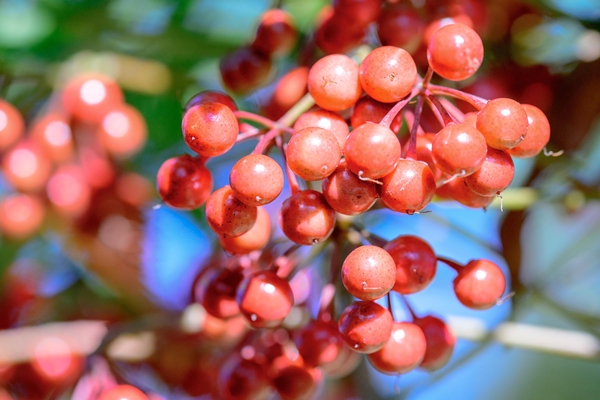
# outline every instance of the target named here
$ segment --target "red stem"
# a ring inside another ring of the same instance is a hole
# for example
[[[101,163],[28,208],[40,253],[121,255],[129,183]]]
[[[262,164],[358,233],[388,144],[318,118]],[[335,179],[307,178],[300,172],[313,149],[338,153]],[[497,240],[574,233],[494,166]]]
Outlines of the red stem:
[[[418,94],[419,89],[415,88],[405,98],[397,103],[384,117],[380,122],[380,125],[390,128],[391,125],[394,119],[397,115],[402,109],[404,107],[409,103],[412,98]]]
[[[411,129],[409,143],[407,152],[405,158],[417,160],[417,153],[416,149],[417,133],[422,111],[423,107],[424,100],[424,96],[420,95],[417,101],[415,109],[414,121],[413,125]]]
[[[462,111],[446,98],[438,98],[440,102],[453,117],[460,122],[464,122],[465,116],[465,115]]]
[[[438,94],[451,96],[467,102],[473,106],[478,110],[480,110],[487,104],[487,100],[477,96],[463,92],[459,90],[437,85],[429,85],[428,88],[433,94]]]
[[[395,321],[392,304],[391,300],[391,296],[389,291],[387,294],[387,306],[388,310],[392,316],[392,319]]]
[[[415,124],[415,116],[413,112],[409,110],[404,110],[404,117],[406,120],[409,129],[412,130],[413,128],[413,124]],[[421,126],[417,122],[417,133],[418,135],[422,135],[425,133]]]
[[[259,115],[249,112],[241,110],[233,111],[237,119],[243,119],[257,123],[262,125],[268,128],[274,128],[277,124],[273,121],[263,116]]]
[[[428,94],[428,98],[435,107],[439,112],[442,118],[443,125],[446,126],[450,124],[455,124],[459,122],[451,115],[448,112],[440,102],[433,94]]]
[[[400,295],[400,296],[403,301],[413,320],[413,322],[418,319],[418,318],[412,307],[404,295]]]
[[[452,268],[457,272],[460,273],[460,272],[463,268],[463,266],[456,262],[452,260],[441,257],[437,257],[437,260],[446,264]]]
[[[277,128],[271,128],[260,140],[253,151],[253,154],[262,154],[268,146],[271,141],[281,133],[281,131]]]
[[[295,175],[291,169],[290,169],[286,159],[285,149],[283,143],[282,139],[279,135],[275,138],[277,146],[281,152],[286,171],[286,175],[287,175],[290,187],[291,192],[292,196],[300,191],[298,182]],[[256,148],[255,151],[256,153]]]

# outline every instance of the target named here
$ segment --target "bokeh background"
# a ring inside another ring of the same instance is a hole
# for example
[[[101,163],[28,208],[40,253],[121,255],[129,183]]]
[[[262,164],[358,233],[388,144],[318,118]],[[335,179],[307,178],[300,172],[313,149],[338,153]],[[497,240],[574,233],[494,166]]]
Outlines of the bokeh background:
[[[371,212],[360,221],[372,231],[388,239],[408,232],[425,238],[439,254],[462,262],[486,256],[503,267],[516,294],[500,306],[483,313],[465,309],[452,295],[452,270],[440,268],[434,283],[423,292],[407,297],[418,313],[434,313],[447,319],[460,338],[450,365],[434,373],[414,372],[398,377],[381,376],[364,361],[352,375],[328,383],[321,398],[500,399],[600,399],[600,4],[595,0],[560,1],[472,0],[486,49],[483,67],[473,78],[456,86],[485,98],[506,96],[537,106],[547,114],[553,130],[548,150],[562,155],[519,160],[514,184],[505,193],[502,212],[497,203],[488,210],[473,210],[445,201],[428,206],[429,213],[416,216],[396,215],[382,209]],[[100,195],[90,203],[99,211],[86,223],[74,224],[58,214],[47,218],[34,236],[16,240],[0,233],[0,328],[0,385],[6,389],[0,396],[27,392],[22,387],[37,385],[34,374],[12,366],[26,364],[34,353],[24,327],[37,326],[32,337],[47,337],[73,328],[75,321],[91,321],[81,329],[90,341],[77,344],[82,353],[93,351],[107,331],[92,321],[112,321],[117,328],[108,334],[159,332],[186,308],[195,276],[214,251],[216,237],[206,228],[202,210],[184,213],[160,206],[153,188],[156,173],[163,160],[188,151],[181,137],[182,105],[199,90],[222,89],[218,71],[219,58],[251,40],[260,14],[273,5],[269,0],[0,0],[0,96],[18,107],[29,126],[50,107],[57,90],[71,78],[84,71],[98,71],[115,79],[124,90],[126,102],[140,111],[148,126],[148,141],[134,157],[112,160],[115,171],[147,178],[139,185],[142,200],[126,208],[110,208]],[[126,361],[111,365],[119,377],[167,398],[190,398],[148,361],[154,341],[180,340],[167,334],[145,341],[144,336],[133,337],[140,350],[129,350],[129,360],[113,349],[107,356]],[[310,39],[316,14],[329,2],[325,0],[282,0],[280,4],[294,16],[303,39]],[[252,142],[238,145],[228,154],[208,162],[217,188],[226,185],[231,164],[252,150]],[[239,108],[256,112],[267,103],[273,84],[237,99]],[[97,360],[81,361],[76,378],[51,398],[70,398],[81,374],[100,367]],[[277,61],[272,81],[298,64],[300,51]],[[14,190],[0,172],[0,196],[9,196]],[[407,315],[400,300],[394,304],[397,320]],[[417,8],[430,1],[413,1]]]

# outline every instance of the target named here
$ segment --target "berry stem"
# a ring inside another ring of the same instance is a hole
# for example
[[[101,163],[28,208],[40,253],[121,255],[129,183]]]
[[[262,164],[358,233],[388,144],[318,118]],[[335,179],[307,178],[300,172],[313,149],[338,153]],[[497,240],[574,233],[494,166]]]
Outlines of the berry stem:
[[[404,110],[404,116],[407,122],[407,124],[410,130],[412,130],[415,123],[415,115],[412,111],[408,110]],[[425,133],[422,127],[417,122],[417,135],[422,135]]]
[[[314,106],[315,102],[309,92],[303,97],[289,110],[276,122],[285,127],[289,127],[298,119],[300,115],[307,111],[313,106]],[[293,134],[293,130],[291,133]]]
[[[429,87],[431,79],[432,79],[434,71],[433,70],[431,67],[429,67],[423,80],[421,84],[421,85],[423,89],[427,89]]]
[[[465,119],[465,115],[462,111],[446,98],[439,98],[440,103],[441,103],[448,112],[458,121],[462,123]]]
[[[417,160],[417,153],[416,148],[417,136],[418,128],[420,120],[424,102],[424,95],[419,95],[415,109],[414,120],[413,124],[411,128],[408,149],[405,157],[410,159]]]
[[[406,308],[409,312],[413,320],[414,321],[418,319],[418,318],[413,308],[404,295],[400,295],[401,298],[404,303]]]
[[[395,320],[393,310],[391,298],[391,292],[388,292],[386,296],[387,298],[387,306],[388,310],[392,316],[392,319]]]
[[[253,149],[253,154],[263,154],[271,141],[275,138],[279,136],[281,132],[278,128],[271,128],[270,130],[266,132],[264,136],[260,139],[259,143],[256,145],[254,151]]]
[[[281,136],[276,136],[276,144],[280,151],[285,165],[286,173],[289,183],[292,196],[293,195],[299,192],[299,185],[296,177],[292,170],[290,169],[286,159],[286,155],[285,150]]]
[[[236,139],[236,143],[242,142],[243,141],[257,136],[264,133],[264,130],[259,129],[255,127],[252,127],[238,134],[238,135]]]
[[[278,127],[277,123],[263,116],[259,115],[249,112],[241,110],[236,110],[238,111],[234,111],[234,115],[239,119],[242,119],[254,122],[264,126],[271,129]]]
[[[433,94],[429,94],[427,97],[439,112],[442,118],[443,125],[446,126],[450,124],[455,124],[459,122],[450,114],[448,112],[440,102]]]
[[[405,98],[397,103],[384,117],[380,122],[380,125],[390,128],[391,124],[398,113],[409,103],[412,98],[418,94],[419,90],[420,89],[414,88]]]
[[[373,245],[380,247],[381,247],[385,246],[388,242],[388,241],[381,237],[373,233],[366,229],[362,228],[355,224],[352,224],[352,228],[356,230],[361,236],[363,238],[367,241]]]
[[[452,260],[442,257],[437,257],[437,260],[446,264],[452,268],[457,272],[459,272],[462,270],[463,266],[456,262]]]
[[[480,97],[463,92],[459,90],[437,85],[429,85],[428,89],[431,93],[436,94],[447,95],[467,102],[478,110],[480,110],[487,104],[487,100]]]

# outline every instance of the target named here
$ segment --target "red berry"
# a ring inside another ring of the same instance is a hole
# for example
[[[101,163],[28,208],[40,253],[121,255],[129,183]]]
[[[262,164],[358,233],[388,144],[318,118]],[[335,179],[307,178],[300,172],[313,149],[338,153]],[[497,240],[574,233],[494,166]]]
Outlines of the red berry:
[[[423,20],[412,8],[403,5],[388,8],[383,11],[379,19],[378,28],[378,35],[381,41],[384,46],[393,46],[402,48],[412,54],[419,48],[425,27]]]
[[[229,318],[239,314],[240,312],[236,299],[237,288],[244,277],[242,271],[238,269],[219,268],[217,267],[202,272],[198,280],[194,286],[194,300],[203,305],[207,312],[218,318]]]
[[[280,225],[284,233],[288,238],[296,243],[304,245],[313,245],[327,239],[331,234],[335,226],[335,212],[327,203],[322,193],[312,190],[305,190],[297,193],[286,199],[282,205],[280,213]]]
[[[278,82],[273,93],[268,102],[263,108],[265,115],[269,118],[275,120],[280,118],[308,92],[308,76],[309,68],[302,66],[293,69],[285,74]]]
[[[0,234],[13,238],[20,239],[28,237],[34,233],[41,225],[45,214],[45,208],[40,199],[34,196],[26,194],[16,193],[0,199]]]
[[[123,102],[124,98],[123,94],[120,88],[114,80],[106,76],[98,74],[84,74],[74,78],[66,84],[63,90],[62,97],[62,103],[66,111],[74,116],[75,118],[88,123],[100,123],[105,114]]]
[[[203,164],[201,160],[196,159],[186,153],[185,155],[174,157],[167,160],[162,164],[157,174],[157,186],[159,194],[162,200],[169,205],[176,208],[190,210],[198,208],[205,203],[209,196],[212,189],[212,177],[210,172]]]
[[[219,235],[236,237],[248,232],[257,220],[257,207],[247,205],[238,200],[230,186],[226,185],[212,193],[208,198],[206,202],[205,212],[207,221],[212,230]]]
[[[260,250],[266,247],[270,239],[271,233],[271,220],[269,214],[264,208],[259,206],[257,209],[257,220],[249,231],[239,236],[235,237],[228,236],[224,237],[219,236],[219,240],[223,248],[228,252],[232,254],[248,254],[253,251]]]
[[[494,263],[488,260],[482,259],[472,260],[461,269],[454,281],[454,290],[459,301],[464,305],[473,309],[482,310],[490,308],[496,305],[504,293],[506,284],[504,275],[499,267]]]
[[[298,350],[306,365],[313,366],[325,366],[330,365],[338,360],[345,348],[344,342],[336,325],[332,322],[327,322],[319,320],[313,320],[294,334],[294,341]]]
[[[212,90],[206,90],[198,93],[189,99],[184,108],[184,112],[186,112],[192,107],[201,103],[208,102],[213,102],[220,103],[225,105],[233,111],[237,111],[238,108],[234,100],[227,94],[220,91]]]
[[[318,385],[323,379],[322,373],[320,369],[312,368],[307,366],[291,364],[279,369],[277,373],[273,377],[271,383],[283,400],[309,400],[313,397]]]
[[[400,236],[388,242],[383,248],[392,256],[395,263],[395,283],[393,289],[397,292],[403,294],[411,294],[422,290],[428,286],[435,277],[437,261],[435,253],[428,243],[418,237],[407,235],[405,236]]]
[[[287,280],[280,277],[273,271],[269,270],[255,272],[249,275],[241,282],[238,288],[236,297],[240,310],[254,328],[271,328],[279,326],[288,315],[294,303],[292,290]]]
[[[508,151],[512,156],[523,158],[532,157],[540,153],[549,141],[550,135],[550,125],[546,116],[539,108],[528,104],[523,104],[522,106],[527,113],[528,125],[527,133],[524,139],[517,146],[510,149]]]
[[[348,167],[360,178],[379,179],[387,175],[393,171],[401,156],[401,148],[399,140],[396,136],[390,129],[378,124],[367,123],[353,129],[346,142],[344,154]]]
[[[23,118],[17,108],[8,102],[0,98],[0,153],[13,145],[22,135],[24,131],[24,126],[25,126]]]
[[[20,142],[7,153],[2,160],[2,168],[6,178],[15,188],[21,191],[35,191],[44,187],[49,177],[52,167],[48,157],[39,146],[30,140],[26,140]]]
[[[324,57],[317,61],[310,69],[308,79],[308,89],[317,104],[322,108],[333,111],[340,111],[351,107],[359,98],[362,93],[362,88],[359,79],[359,66],[350,57],[340,54],[333,54]]]
[[[368,354],[373,353],[383,348],[389,339],[393,326],[393,319],[391,313],[386,309],[374,302],[368,301],[360,301],[353,303],[346,308],[340,317],[338,326],[343,339],[350,348],[356,352]]]
[[[382,6],[382,0],[335,0],[333,3],[335,13],[345,20],[347,24],[351,25],[366,26],[378,19]]]
[[[118,385],[110,389],[104,391],[100,395],[99,400],[148,400],[148,397],[140,390],[130,385]]]
[[[453,23],[442,27],[433,33],[429,42],[427,52],[427,57],[430,67],[439,75],[449,80],[458,81],[466,79],[474,75],[479,68],[482,62],[484,53],[482,41],[478,34],[471,28],[465,25],[458,23]]]
[[[380,102],[368,96],[362,96],[355,105],[351,117],[351,124],[353,127],[357,127],[367,122],[379,123],[393,107],[393,104]],[[400,112],[391,123],[390,128],[393,132],[397,133],[400,129],[402,125],[402,115]]]
[[[31,138],[35,143],[39,145],[52,160],[58,162],[62,162],[70,159],[73,155],[75,146],[73,139],[73,134],[68,120],[59,114],[47,114],[36,122],[32,128]]]
[[[456,338],[447,325],[441,320],[433,316],[429,315],[424,317],[415,319],[414,323],[421,328],[425,336],[426,342],[426,349],[425,356],[422,361],[420,367],[430,371],[433,371],[441,368],[447,364],[453,353],[456,341]]]
[[[370,354],[366,357],[374,367],[381,372],[391,374],[396,374],[409,372],[420,365],[426,353],[426,338],[423,332],[419,326],[413,323],[405,322],[395,322],[389,339],[382,349],[376,352]]]
[[[342,159],[335,172],[322,181],[322,192],[327,202],[336,212],[347,215],[356,215],[364,212],[371,208],[377,199],[378,195],[376,185],[374,182],[359,179],[347,166],[345,159]]]
[[[246,205],[253,206],[264,205],[270,203],[278,197],[283,188],[284,182],[283,171],[277,162],[268,156],[260,154],[250,154],[240,159],[231,169],[229,180],[232,189],[236,198]]]
[[[485,159],[479,170],[463,179],[467,187],[479,195],[484,196],[494,196],[505,190],[509,186],[513,179],[514,175],[514,164],[510,155],[507,151],[494,149],[490,147],[488,151]]]
[[[260,18],[260,23],[257,29],[255,38],[251,46],[258,51],[269,55],[273,54],[280,55],[285,55],[292,51],[298,39],[298,35],[293,18],[290,14],[283,10],[279,9],[270,9],[263,14]]]
[[[103,144],[109,152],[118,157],[128,157],[140,151],[144,145],[147,139],[147,128],[146,123],[141,113],[133,107],[126,104],[120,104],[108,112],[103,118],[100,125],[98,133]]]
[[[239,130],[238,121],[230,108],[223,104],[211,102],[204,102],[190,108],[184,115],[182,123],[183,136],[186,143],[192,150],[204,157],[212,157],[224,154],[235,144]]]
[[[315,109],[304,113],[298,118],[293,127],[294,131],[298,131],[308,127],[317,127],[325,129],[331,132],[335,136],[342,151],[343,152],[346,141],[349,134],[349,127],[345,120],[338,115],[330,111],[319,109]]]
[[[316,127],[308,127],[296,132],[289,141],[286,150],[286,160],[291,170],[304,180],[311,181],[321,180],[332,174],[338,166],[342,154],[336,137],[330,132],[325,129]]]
[[[413,88],[417,77],[417,71],[415,63],[410,54],[405,50],[397,47],[389,46],[384,46],[375,49],[364,59],[360,67],[360,81],[363,88],[369,96],[379,101],[388,103],[397,102],[407,96]]]
[[[331,6],[325,6],[316,18],[317,22],[315,32],[315,42],[317,46],[327,54],[341,54],[346,53],[353,48],[360,44],[367,33],[366,26],[350,24],[344,17],[335,12]]]
[[[450,124],[438,132],[432,144],[432,157],[438,168],[443,172],[449,175],[467,176],[473,173],[479,169],[484,161],[487,154],[487,145],[484,137],[477,129],[465,124]]]
[[[231,53],[221,58],[219,66],[222,80],[225,87],[235,93],[240,95],[244,95],[260,86],[266,82],[271,74],[272,66],[272,62],[269,56],[265,55],[249,46],[245,46],[237,49]]]
[[[498,98],[489,101],[479,112],[477,117],[476,124],[477,129],[484,135],[489,146],[493,148],[503,150],[512,148],[518,145],[525,137],[528,127],[528,121],[527,114],[522,106],[517,102],[511,99],[505,98]]]
[[[395,211],[412,214],[421,210],[429,204],[435,193],[436,187],[436,183],[433,173],[429,167],[425,162],[408,159],[401,159],[391,173],[383,177],[381,181],[383,185],[378,186],[378,191],[382,202],[388,207]]]
[[[396,267],[393,259],[389,253],[380,247],[369,245],[365,245],[357,248],[350,253],[343,262],[341,273],[342,281],[345,287],[353,296],[366,301],[372,301],[382,297],[388,293],[394,285]]]
[[[237,355],[233,355],[221,366],[217,382],[220,398],[224,400],[255,400],[267,399],[269,392],[269,380],[264,367],[252,360],[247,360]]]

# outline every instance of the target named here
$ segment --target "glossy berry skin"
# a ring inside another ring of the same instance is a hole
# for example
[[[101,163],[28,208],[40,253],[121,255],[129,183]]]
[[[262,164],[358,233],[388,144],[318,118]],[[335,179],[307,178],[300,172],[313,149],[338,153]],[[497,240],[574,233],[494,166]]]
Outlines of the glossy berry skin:
[[[252,360],[246,360],[237,355],[233,355],[220,368],[217,382],[220,398],[224,400],[255,400],[267,399],[269,392],[269,380],[264,367]]]
[[[206,90],[198,93],[191,97],[185,105],[184,108],[184,112],[186,112],[192,107],[201,103],[208,102],[216,102],[225,105],[233,111],[237,111],[238,108],[234,100],[227,94],[220,91],[214,90]]]
[[[486,208],[491,204],[495,197],[496,196],[481,196],[470,189],[467,185],[464,178],[457,178],[438,188],[436,192],[437,195],[443,198],[451,198],[465,206],[472,208]]]
[[[399,140],[396,136],[390,129],[378,124],[367,123],[353,129],[346,142],[344,153],[347,164],[350,170],[356,174],[359,178],[380,179],[392,172],[396,166],[401,156],[401,148]]]
[[[99,123],[107,112],[124,101],[124,96],[118,84],[112,79],[104,75],[91,73],[79,75],[68,82],[63,90],[62,97],[62,104],[65,110],[77,119],[87,123]]]
[[[331,54],[320,59],[310,68],[308,79],[308,89],[315,101],[321,108],[332,111],[340,111],[351,107],[359,98],[362,92],[362,89],[359,78],[359,66],[350,57],[340,54]]]
[[[386,309],[374,302],[368,301],[360,301],[350,304],[342,313],[339,320],[338,327],[343,339],[350,348],[356,352],[367,354],[373,353],[383,348],[389,339],[393,326],[393,319],[391,313]]]
[[[260,18],[260,23],[257,29],[255,38],[251,46],[259,52],[269,55],[284,55],[289,53],[294,47],[298,39],[298,35],[293,18],[290,14],[283,10],[279,9],[270,9],[263,14]]]
[[[395,238],[387,243],[384,248],[391,256],[395,263],[395,282],[393,290],[402,294],[411,294],[422,290],[428,286],[435,277],[437,261],[435,253],[428,243],[418,237],[409,235],[405,235]]]
[[[347,166],[345,159],[342,159],[335,172],[322,181],[322,192],[328,204],[337,212],[346,215],[356,215],[364,212],[370,209],[374,204],[378,197],[376,183],[360,179]]]
[[[550,125],[546,116],[540,109],[532,105],[526,104],[521,104],[525,111],[526,111],[529,125],[524,139],[516,146],[508,150],[509,154],[515,157],[524,158],[533,157],[540,153],[549,141],[550,135]]]
[[[241,312],[247,319],[252,327],[257,328],[273,328],[279,326],[289,313],[294,303],[292,290],[287,280],[280,277],[273,271],[269,270],[255,272],[249,275],[241,282],[238,288],[236,298]]]
[[[342,16],[340,16],[338,12],[334,12],[333,7],[326,5],[319,13],[316,19],[315,44],[327,54],[344,54],[359,44],[365,36],[367,30],[365,25],[355,25],[350,23]]]
[[[309,181],[314,181],[321,180],[332,174],[337,167],[340,161],[342,153],[336,138],[333,134],[325,129],[316,127],[310,127],[295,132],[289,141],[286,150],[286,160],[291,170],[302,179]]]
[[[237,48],[237,49],[221,58],[219,66],[222,81],[225,87],[234,93],[241,95],[246,94],[260,86],[266,82],[271,74],[272,66],[272,62],[269,56],[258,51],[249,46]]]
[[[128,157],[133,155],[140,151],[146,142],[147,138],[147,127],[143,115],[135,108],[126,104],[119,104],[109,111],[102,119],[98,132],[101,141],[105,148],[112,154],[118,157]]]
[[[270,157],[260,154],[250,154],[238,160],[231,170],[229,178],[230,185],[236,198],[246,205],[253,206],[264,205],[270,203],[278,197],[283,188],[284,182],[283,171],[277,162]]]
[[[427,54],[428,63],[433,70],[439,75],[449,80],[456,81],[467,79],[476,73],[482,62],[484,53],[482,41],[478,34],[471,28],[462,24],[455,23],[444,26],[439,29],[432,35],[428,45]]]
[[[205,167],[201,161],[187,154],[167,159],[162,165],[157,174],[157,189],[162,200],[167,204],[173,207],[181,209],[190,210],[198,208],[205,203],[209,196],[212,189],[212,177],[210,171]]]
[[[182,128],[184,140],[191,149],[200,155],[206,157],[212,157],[224,154],[235,144],[239,130],[239,126],[236,118],[230,108],[223,104],[211,102],[204,102],[190,108],[184,115],[182,122]]]
[[[484,135],[489,146],[493,148],[503,150],[512,148],[518,145],[526,136],[529,123],[528,124],[527,114],[522,106],[517,102],[508,98],[498,98],[489,101],[479,112],[477,117],[476,124],[477,129]]]
[[[0,152],[1,152],[7,149],[17,142],[22,135],[24,131],[25,124],[22,116],[16,107],[15,107],[10,103],[0,98]]]
[[[254,224],[257,218],[257,208],[253,206],[249,206],[239,201],[235,196],[233,191],[228,184],[212,193],[207,200],[205,210],[206,218],[209,225],[214,232],[220,235],[236,237],[248,232]]]
[[[426,343],[426,350],[425,355],[420,365],[420,367],[429,371],[437,370],[445,366],[452,356],[456,342],[456,338],[448,326],[441,320],[431,315],[428,315],[424,317],[415,319],[414,324],[420,327],[425,335]]]
[[[361,26],[365,26],[377,20],[380,14],[382,6],[382,0],[334,0],[333,4],[335,13],[345,20],[349,24]]]
[[[514,164],[512,158],[508,152],[503,150],[498,150],[490,147],[483,163],[479,170],[463,179],[467,187],[479,195],[484,196],[494,196],[505,190],[509,186],[513,179],[514,175]]]
[[[226,268],[211,268],[210,270],[202,272],[200,278],[194,286],[194,300],[203,305],[207,312],[218,318],[229,318],[239,314],[239,308],[236,299],[237,288],[244,277],[242,271],[238,269],[233,270]]]
[[[130,385],[118,385],[110,389],[103,391],[98,398],[98,400],[148,400],[148,397],[140,390]]]
[[[311,366],[325,366],[330,365],[338,360],[345,348],[345,344],[335,323],[318,320],[313,320],[294,334],[293,339],[296,346],[306,365]]]
[[[506,284],[504,275],[499,267],[494,263],[488,260],[481,259],[469,261],[459,272],[457,277],[453,280],[455,294],[460,302],[467,307],[478,310],[483,310],[488,309],[496,305],[501,298],[505,290]]]
[[[406,373],[414,369],[420,365],[426,353],[426,339],[424,334],[420,327],[415,324],[407,322],[395,322],[389,339],[382,349],[367,356],[367,358],[374,367],[381,372],[389,374],[397,374]]]
[[[335,212],[327,203],[322,193],[312,190],[305,190],[297,193],[286,199],[282,205],[280,213],[280,225],[284,233],[288,238],[296,243],[304,245],[313,245],[323,241],[329,237],[333,231],[335,224]]]
[[[295,121],[293,128],[296,131],[309,127],[317,127],[325,129],[331,132],[335,136],[342,151],[343,152],[346,141],[349,134],[349,127],[345,120],[337,114],[333,112],[321,109],[314,109],[304,113]]]
[[[267,104],[263,108],[264,115],[273,120],[277,120],[281,117],[301,99],[308,91],[307,85],[309,69],[305,66],[301,66],[288,71],[277,83],[275,89]]]
[[[378,29],[378,35],[383,45],[388,46],[393,46],[402,48],[412,54],[419,48],[425,27],[425,24],[419,15],[412,9],[405,6],[396,6],[384,10],[379,18]]]
[[[467,176],[473,173],[479,169],[484,161],[487,154],[487,145],[484,137],[477,129],[465,124],[450,124],[438,132],[432,144],[432,158],[439,169],[446,174],[451,175]]]
[[[351,124],[353,127],[357,127],[367,122],[378,123],[383,119],[393,106],[393,104],[380,102],[368,96],[362,96],[357,102],[353,108],[353,111],[351,117]],[[391,123],[390,128],[393,132],[397,133],[400,129],[402,125],[402,115],[400,112]]]
[[[416,65],[410,54],[405,50],[397,47],[389,46],[383,46],[375,49],[364,59],[360,67],[360,81],[363,88],[368,95],[376,100],[386,103],[397,102],[407,96],[413,88],[417,77],[417,72]]]
[[[388,207],[396,211],[409,214],[413,214],[421,210],[429,204],[435,193],[436,187],[436,183],[433,173],[429,167],[425,162],[408,159],[400,159],[395,169],[381,180],[382,184],[377,187],[382,202]]]
[[[390,291],[394,285],[396,267],[393,259],[389,253],[380,247],[369,245],[365,245],[357,248],[350,253],[343,262],[341,273],[342,282],[350,294],[362,300],[368,301],[372,301],[382,297]]]
[[[322,370],[300,365],[291,364],[281,368],[271,380],[273,386],[277,391],[283,400],[308,400],[312,399],[314,394],[323,378]]]
[[[271,236],[271,220],[268,212],[264,208],[259,206],[257,209],[257,216],[256,221],[249,231],[239,236],[235,237],[228,236],[224,237],[219,236],[220,243],[225,251],[232,254],[238,255],[251,253],[252,251],[261,250],[267,246]]]

